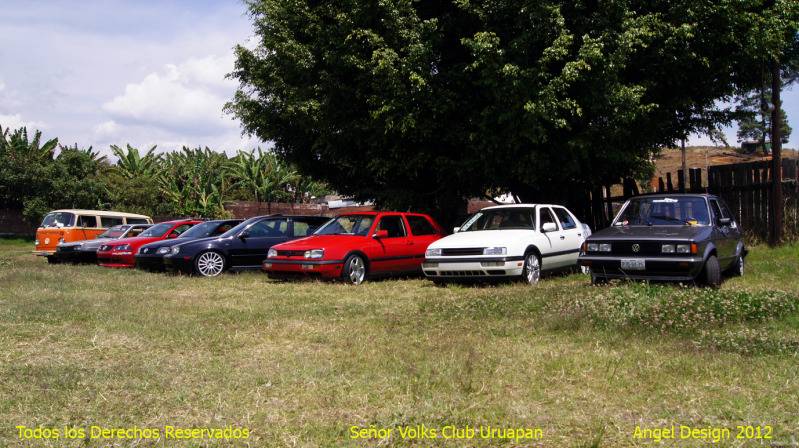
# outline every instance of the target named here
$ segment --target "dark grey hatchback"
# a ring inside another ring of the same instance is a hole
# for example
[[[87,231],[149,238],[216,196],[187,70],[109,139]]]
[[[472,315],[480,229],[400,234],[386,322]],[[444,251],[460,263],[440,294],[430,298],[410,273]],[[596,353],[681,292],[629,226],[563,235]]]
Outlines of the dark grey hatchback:
[[[741,230],[724,201],[716,196],[705,194],[657,194],[634,197],[625,202],[610,227],[593,234],[584,242],[579,258],[579,265],[589,267],[593,284],[603,283],[612,278],[667,281],[698,281],[714,287],[720,285],[722,271],[734,275],[743,275],[746,253]]]

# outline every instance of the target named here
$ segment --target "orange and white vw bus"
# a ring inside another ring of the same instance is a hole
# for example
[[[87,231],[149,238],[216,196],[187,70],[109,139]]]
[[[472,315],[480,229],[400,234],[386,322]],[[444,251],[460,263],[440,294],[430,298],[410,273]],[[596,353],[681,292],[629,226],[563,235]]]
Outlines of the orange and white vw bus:
[[[35,255],[50,257],[56,251],[56,247],[59,243],[93,239],[108,228],[115,225],[128,224],[152,224],[152,220],[149,216],[122,212],[72,209],[50,211],[44,218],[36,233],[36,238],[34,251]]]

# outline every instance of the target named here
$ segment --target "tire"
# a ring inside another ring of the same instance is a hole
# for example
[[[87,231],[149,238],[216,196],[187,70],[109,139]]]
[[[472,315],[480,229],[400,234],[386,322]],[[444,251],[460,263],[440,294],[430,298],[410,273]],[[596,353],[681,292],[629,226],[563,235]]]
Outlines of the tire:
[[[606,277],[595,275],[589,270],[589,274],[591,277],[591,284],[595,286],[599,286],[608,284],[608,280]]]
[[[352,254],[346,258],[342,272],[342,279],[353,285],[358,285],[365,281],[367,276],[367,266],[363,257],[356,254]]]
[[[738,255],[732,265],[727,269],[726,274],[731,276],[738,277],[743,276],[745,272],[745,259],[743,255]]]
[[[530,285],[535,285],[539,282],[541,274],[541,261],[537,254],[533,252],[528,252],[525,256],[524,264],[521,277],[522,281],[523,281]]]
[[[53,256],[47,256],[47,262],[50,264],[59,264],[60,262],[61,261],[57,258]]]
[[[705,285],[712,288],[718,288],[721,283],[721,275],[719,263],[717,257],[714,255],[710,255],[706,261],[703,271],[704,276],[702,280]]]
[[[206,277],[214,277],[219,275],[225,271],[226,265],[225,257],[221,253],[214,251],[207,251],[199,254],[195,257],[194,264],[194,272],[198,275]]]
[[[448,285],[448,281],[444,279],[438,278],[430,278],[430,279],[435,286],[440,287],[445,287]]]

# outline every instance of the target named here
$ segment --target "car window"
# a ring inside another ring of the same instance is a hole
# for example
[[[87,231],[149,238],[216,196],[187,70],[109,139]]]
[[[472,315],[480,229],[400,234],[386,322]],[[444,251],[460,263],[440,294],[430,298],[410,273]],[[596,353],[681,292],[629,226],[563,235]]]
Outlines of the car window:
[[[120,217],[105,216],[101,216],[100,218],[101,222],[101,227],[102,227],[106,228],[124,224],[123,223],[123,219]]]
[[[540,210],[540,228],[543,229],[544,224],[550,223],[554,224],[557,229],[558,227],[555,217],[550,209],[541,207]]]
[[[412,234],[417,236],[424,235],[432,235],[437,233],[437,231],[426,217],[422,216],[408,215],[406,218],[410,227]]]
[[[86,216],[82,215],[78,216],[77,227],[86,227],[93,228],[97,227],[97,220],[96,216]]]
[[[718,222],[718,221],[722,216],[722,214],[719,206],[716,200],[711,199],[709,202],[713,220],[714,222]]]
[[[504,230],[517,229],[535,229],[532,212],[534,208],[511,207],[513,208],[503,208],[483,210],[474,215],[462,226],[460,231]]]
[[[134,237],[138,236],[145,230],[147,229],[143,228],[140,228],[136,227],[138,228],[133,228],[127,233],[126,237]]]
[[[307,222],[293,221],[293,234],[295,237],[302,236],[306,236],[312,233],[311,227]]]
[[[377,230],[384,230],[388,232],[388,238],[399,237],[404,237],[406,234],[404,225],[401,216],[383,216],[378,225]]]
[[[281,237],[286,235],[287,225],[288,224],[286,219],[265,219],[254,224],[248,229],[247,234],[248,237]]]
[[[128,224],[147,224],[149,223],[147,219],[143,218],[131,218],[129,217],[125,219]]]
[[[562,229],[566,230],[573,229],[577,227],[577,225],[575,221],[572,217],[570,213],[564,208],[556,207],[554,210],[561,225]]]
[[[349,235],[366,236],[374,221],[374,215],[343,215],[328,221],[314,233],[318,235]]]
[[[214,230],[213,235],[214,236],[220,235],[228,231],[232,228],[234,227],[235,223],[223,223]]]
[[[66,226],[64,227],[72,226],[76,215],[66,212],[53,212],[46,215],[43,220],[40,226],[44,228],[49,227],[53,227]]]
[[[726,218],[735,219],[726,203],[722,200],[718,201],[720,207],[721,213],[722,218]]]
[[[169,233],[171,234],[169,235],[180,235],[186,231],[194,225],[192,224],[184,224],[177,227]]]

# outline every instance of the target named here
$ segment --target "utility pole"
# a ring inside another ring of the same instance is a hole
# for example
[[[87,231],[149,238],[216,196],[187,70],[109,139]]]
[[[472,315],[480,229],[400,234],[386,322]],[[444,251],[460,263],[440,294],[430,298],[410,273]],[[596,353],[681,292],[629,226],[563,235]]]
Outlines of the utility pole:
[[[781,129],[781,71],[778,61],[773,60],[771,70],[771,94],[772,104],[771,117],[772,191],[770,205],[769,203],[771,220],[770,221],[769,244],[773,246],[780,244],[782,239],[783,213],[782,170],[781,147],[782,142]]]

